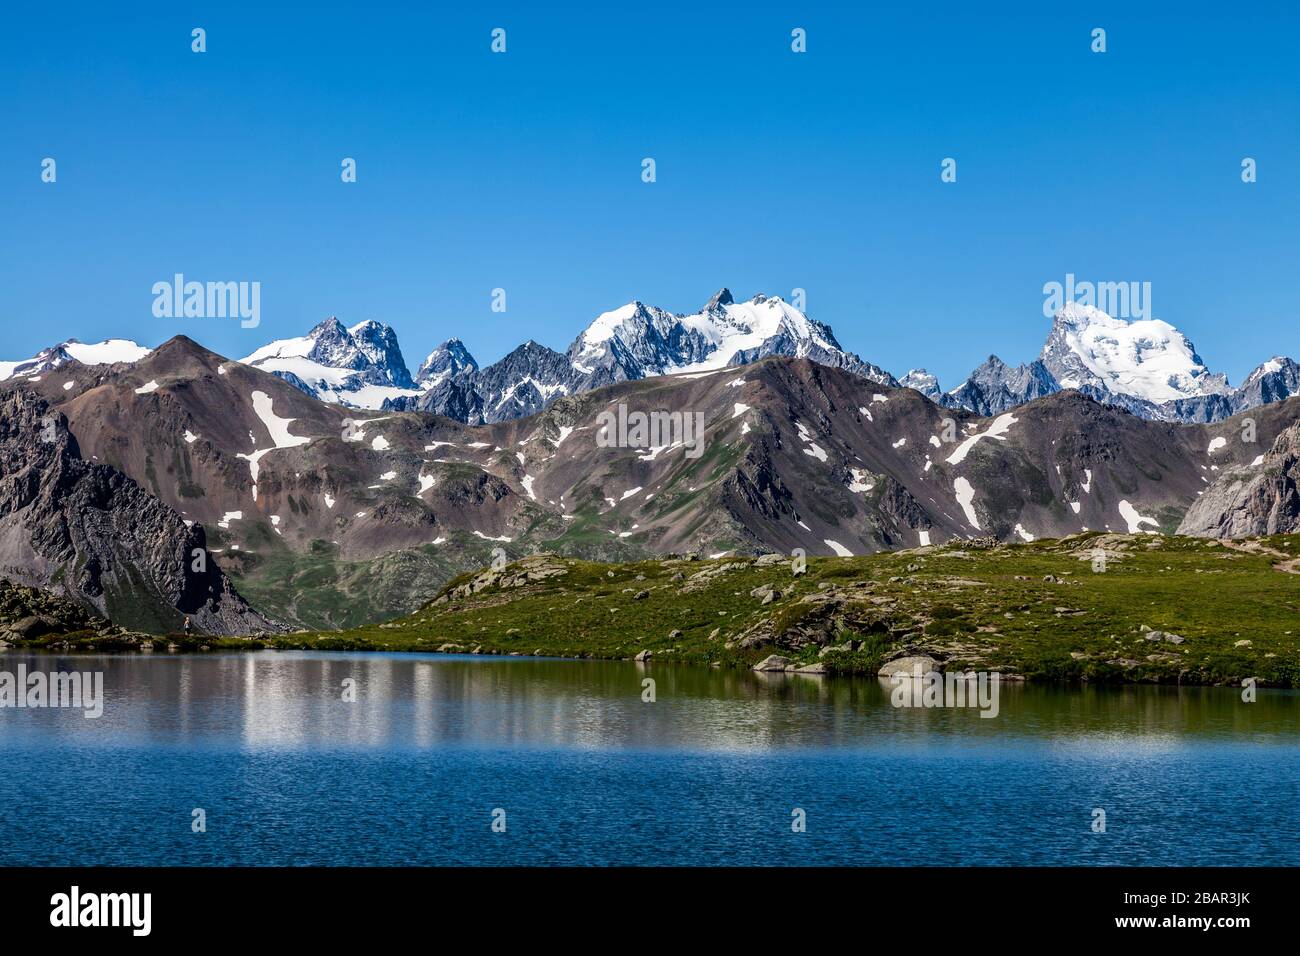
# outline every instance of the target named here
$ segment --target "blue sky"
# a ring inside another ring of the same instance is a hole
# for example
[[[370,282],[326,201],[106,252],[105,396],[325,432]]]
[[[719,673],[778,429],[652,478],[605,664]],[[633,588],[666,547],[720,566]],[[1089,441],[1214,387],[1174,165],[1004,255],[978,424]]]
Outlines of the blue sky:
[[[1281,3],[1186,5],[1063,3],[917,5],[913,12],[862,4],[656,3],[594,13],[588,5],[311,5],[275,12],[258,3],[9,6],[0,41],[0,359],[25,357],[58,340],[127,336],[152,345],[180,332],[235,358],[274,338],[299,334],[327,315],[393,324],[412,367],[440,340],[458,335],[485,364],[529,337],[560,350],[597,314],[635,298],[676,311],[694,311],[722,284],[741,297],[805,288],[809,314],[832,325],[842,345],[898,374],[924,364],[949,388],[992,351],[1012,363],[1034,358],[1047,333],[1041,286],[1070,272],[1082,279],[1151,281],[1154,314],[1185,330],[1208,363],[1234,381],[1275,352],[1300,356],[1295,298],[1300,144],[1300,20]],[[180,271],[191,279],[260,281],[263,324],[247,331],[230,319],[154,319],[150,288]],[[357,159],[358,183],[340,182],[341,158]],[[507,29],[507,54],[489,52],[492,28]],[[1240,161],[1256,158],[1260,181],[1242,184]],[[942,158],[958,160],[958,182],[940,183]],[[790,52],[792,28],[807,29],[808,53]],[[40,161],[57,159],[58,183],[40,182]],[[192,27],[206,28],[208,52],[190,52]],[[1090,52],[1092,28],[1107,29],[1107,53]],[[508,312],[489,310],[494,287],[507,289]],[[658,182],[641,182],[641,159],[656,159]]]

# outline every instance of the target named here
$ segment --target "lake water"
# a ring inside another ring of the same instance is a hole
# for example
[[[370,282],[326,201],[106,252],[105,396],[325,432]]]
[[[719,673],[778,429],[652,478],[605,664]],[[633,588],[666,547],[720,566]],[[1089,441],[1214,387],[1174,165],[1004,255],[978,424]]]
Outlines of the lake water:
[[[977,710],[896,709],[881,682],[635,663],[381,654],[252,653],[191,656],[43,655],[0,653],[0,670],[102,670],[105,712],[94,720],[75,710],[0,709],[0,863],[47,865],[144,864],[915,864],[920,865],[1069,864],[1300,865],[1300,694],[1263,690],[1254,704],[1227,688],[1002,686],[998,717],[981,719]],[[1106,812],[1106,833],[1092,833],[1094,807]],[[656,701],[642,702],[642,680],[655,679]],[[196,807],[206,814],[206,833],[191,832]],[[355,680],[356,702],[343,701],[344,680]],[[496,809],[505,810],[505,833],[491,829]],[[792,832],[795,809],[805,812],[806,831]]]

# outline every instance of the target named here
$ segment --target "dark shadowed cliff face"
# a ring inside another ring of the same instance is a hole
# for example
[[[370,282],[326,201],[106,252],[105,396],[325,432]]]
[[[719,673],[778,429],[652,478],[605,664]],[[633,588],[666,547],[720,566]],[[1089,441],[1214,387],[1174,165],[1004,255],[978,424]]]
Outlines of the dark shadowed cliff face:
[[[246,604],[208,554],[202,526],[188,526],[178,514],[114,468],[83,460],[63,414],[51,411],[45,401],[21,389],[0,395],[0,574],[21,583],[56,590],[123,625],[154,631],[179,630],[186,615],[196,630],[213,633],[245,633],[281,629]]]
[[[1295,533],[1300,527],[1300,424],[1290,426],[1280,434],[1268,452],[1249,465],[1228,470],[1189,510],[1178,530],[1180,534],[1225,538]]]

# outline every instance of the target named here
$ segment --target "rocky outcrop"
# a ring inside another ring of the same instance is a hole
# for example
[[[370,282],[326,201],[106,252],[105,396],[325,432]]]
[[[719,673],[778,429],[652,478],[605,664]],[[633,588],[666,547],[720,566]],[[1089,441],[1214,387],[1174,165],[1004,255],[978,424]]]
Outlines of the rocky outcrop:
[[[548,579],[565,576],[570,572],[567,563],[555,555],[545,553],[528,557],[503,569],[487,568],[463,581],[449,586],[432,602],[437,605],[468,598],[488,589],[510,590]]]
[[[49,589],[119,624],[152,632],[179,631],[186,616],[196,630],[209,633],[242,634],[281,629],[244,602],[207,552],[203,526],[189,525],[174,511],[112,467],[83,460],[64,414],[50,411],[44,400],[20,388],[0,395],[0,571],[18,583]]]
[[[55,648],[74,646],[84,649],[124,650],[135,649],[145,651],[154,650],[154,640],[150,635],[131,631],[113,624],[80,604],[49,592],[0,579],[0,649],[16,646]]]
[[[26,640],[52,633],[67,633],[91,629],[108,624],[106,620],[90,612],[83,606],[48,592],[0,579],[0,641]]]
[[[1300,532],[1300,426],[1296,423],[1281,433],[1259,463],[1229,469],[1189,509],[1176,533],[1203,537],[1232,538]]]
[[[468,366],[472,359],[465,354],[467,360],[458,375],[446,375],[419,397],[402,397],[384,401],[384,409],[404,411],[426,411],[473,425],[517,419],[538,413],[556,397],[570,394],[575,373],[564,355],[530,340],[514,350],[499,361],[481,370]]]
[[[991,355],[986,362],[972,372],[968,379],[942,399],[944,404],[965,409],[984,416],[996,415],[1035,399],[1059,392],[1061,388],[1056,379],[1040,360],[1013,368],[1007,365],[995,355]]]
[[[904,485],[889,476],[885,476],[880,483],[879,509],[882,514],[891,518],[899,525],[906,528],[927,530],[932,527],[932,523],[920,504]],[[897,541],[890,535],[889,542],[898,546],[906,545],[906,541]]]
[[[919,674],[924,675],[939,670],[940,666],[938,661],[927,655],[904,656],[886,663],[879,669],[878,676],[888,678],[896,674],[915,675],[919,666]]]

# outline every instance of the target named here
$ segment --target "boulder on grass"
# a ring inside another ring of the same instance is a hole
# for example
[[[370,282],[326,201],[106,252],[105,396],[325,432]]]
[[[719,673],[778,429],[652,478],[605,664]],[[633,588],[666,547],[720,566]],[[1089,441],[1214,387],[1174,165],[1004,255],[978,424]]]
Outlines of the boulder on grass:
[[[773,654],[769,656],[755,665],[752,669],[759,672],[765,672],[784,671],[790,663],[788,659],[782,656]]]
[[[918,655],[899,658],[885,663],[878,672],[879,677],[891,677],[897,673],[904,673],[908,675],[914,675],[917,665],[920,664],[920,671],[922,675],[939,670],[939,663],[931,657],[923,655]]]

